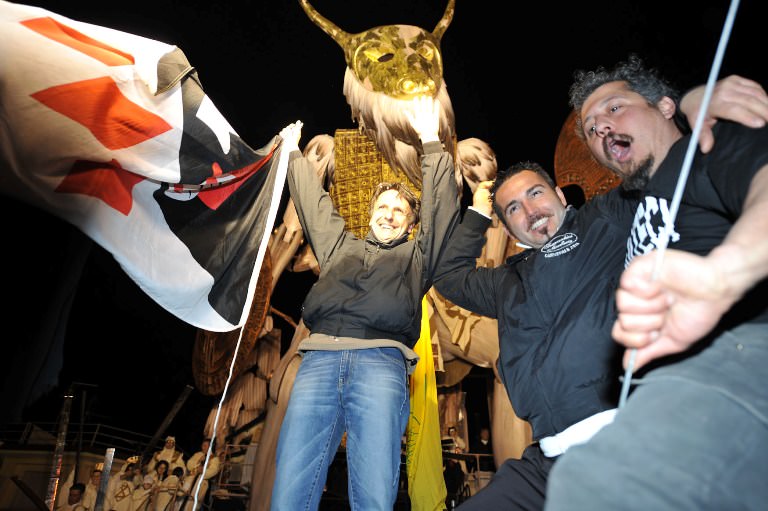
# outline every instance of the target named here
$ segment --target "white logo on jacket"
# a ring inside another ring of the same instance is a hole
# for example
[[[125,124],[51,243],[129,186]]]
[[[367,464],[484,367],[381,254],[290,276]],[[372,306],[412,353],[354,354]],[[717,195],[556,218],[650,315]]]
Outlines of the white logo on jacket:
[[[545,258],[560,256],[571,251],[580,245],[577,235],[573,233],[565,233],[554,237],[541,248],[541,252],[543,253]]]

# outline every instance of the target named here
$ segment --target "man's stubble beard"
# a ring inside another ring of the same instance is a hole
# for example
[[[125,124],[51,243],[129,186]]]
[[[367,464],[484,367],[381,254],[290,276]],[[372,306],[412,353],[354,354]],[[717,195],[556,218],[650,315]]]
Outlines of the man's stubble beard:
[[[621,186],[626,191],[641,191],[645,189],[651,177],[650,170],[653,166],[654,161],[653,157],[648,157],[648,158],[638,165],[638,166],[631,175],[627,177],[623,177]]]

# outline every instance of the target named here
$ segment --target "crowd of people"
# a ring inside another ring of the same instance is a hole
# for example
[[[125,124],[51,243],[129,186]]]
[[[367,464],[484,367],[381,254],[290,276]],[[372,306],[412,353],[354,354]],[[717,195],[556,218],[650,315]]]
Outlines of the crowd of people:
[[[768,251],[765,246],[768,97],[759,83],[733,75],[717,82],[699,138],[699,151],[676,225],[669,212],[678,171],[705,95],[701,85],[683,96],[634,55],[611,71],[580,72],[570,92],[580,134],[595,159],[623,179],[622,186],[574,208],[541,165],[527,160],[514,165],[476,188],[472,204],[456,227],[456,189],[438,186],[453,165],[451,155],[441,154],[434,115],[414,105],[409,121],[422,140],[424,188],[420,203],[403,187],[378,188],[371,203],[371,231],[365,241],[349,234],[325,192],[297,151],[300,124],[280,132],[293,149],[288,181],[295,202],[317,208],[312,215],[300,207],[299,217],[322,267],[319,284],[305,301],[304,320],[314,334],[301,347],[303,358],[280,436],[272,509],[317,508],[330,449],[334,450],[347,426],[349,468],[357,472],[350,492],[387,510],[394,502],[396,446],[405,426],[406,375],[415,360],[410,350],[418,336],[419,300],[430,281],[444,297],[469,310],[498,320],[500,352],[497,368],[518,415],[530,423],[534,441],[519,458],[502,462],[489,484],[461,504],[461,509],[609,509],[626,507],[626,493],[653,493],[632,503],[638,509],[724,509],[739,501],[750,509],[767,499],[766,486],[755,483],[768,474],[768,464],[749,445],[767,446],[765,392],[754,388],[755,375],[766,352],[766,304],[763,280],[768,272]],[[508,234],[529,248],[495,268],[477,268],[492,213],[499,216]],[[752,461],[728,479],[730,486],[700,497],[715,468],[705,454],[716,443],[723,458],[730,450]],[[636,350],[645,377],[621,414],[618,410],[622,365],[620,344]],[[670,235],[665,269],[653,285],[651,252],[659,250],[664,235]],[[364,376],[361,385],[371,392],[372,371],[353,371],[361,363],[381,373],[376,399],[355,390],[354,375]],[[678,484],[668,486],[649,469],[664,459]],[[743,436],[734,439],[723,419],[738,415]],[[460,460],[446,465],[446,483],[466,471]],[[418,236],[433,235],[435,242],[409,238],[422,213]],[[435,203],[447,209],[442,224],[430,225],[435,219]],[[680,419],[670,408],[692,407],[692,416]],[[644,438],[642,449],[634,449],[628,438]],[[465,449],[449,431],[452,449]],[[350,391],[338,386],[340,374]]]
[[[765,277],[768,270],[768,251],[765,246],[768,98],[760,84],[734,75],[718,82],[698,141],[700,145],[676,220],[671,213],[677,179],[705,91],[702,85],[682,97],[655,70],[646,68],[640,58],[632,56],[614,68],[578,72],[570,93],[579,132],[595,159],[622,178],[622,186],[573,209],[545,170],[534,162],[520,162],[477,187],[470,207],[448,245],[435,278],[435,287],[456,304],[499,321],[500,357],[497,367],[518,415],[531,423],[534,441],[519,458],[504,461],[488,486],[459,506],[464,511],[476,509],[758,509],[765,504],[768,466],[760,452],[768,443],[765,388],[756,384],[767,354]],[[493,209],[511,234],[530,248],[496,268],[475,268]],[[623,408],[619,409],[623,343],[628,349],[622,364],[644,372]],[[656,281],[653,272],[666,235],[669,246]],[[724,459],[740,459],[726,479],[721,469]],[[736,417],[740,430],[735,436],[730,429]]]
[[[613,68],[579,72],[570,92],[579,132],[595,159],[622,178],[622,186],[574,208],[541,165],[526,160],[499,172],[495,180],[481,183],[459,225],[459,197],[453,179],[453,159],[439,144],[438,104],[416,101],[407,121],[423,142],[421,199],[399,183],[383,183],[373,193],[369,234],[362,240],[347,231],[329,196],[298,149],[300,122],[280,132],[291,153],[288,182],[303,228],[324,271],[303,307],[303,319],[313,333],[301,344],[302,361],[279,437],[272,509],[318,508],[329,460],[346,432],[351,489],[362,508],[389,508],[394,501],[399,473],[401,439],[408,419],[408,377],[417,359],[412,350],[419,333],[420,299],[433,282],[439,292],[461,307],[499,320],[499,373],[519,416],[531,423],[534,441],[520,458],[474,468],[495,474],[489,483],[460,505],[460,509],[708,509],[759,509],[768,499],[768,462],[761,452],[768,444],[768,397],[763,386],[755,386],[768,360],[766,297],[768,209],[768,97],[760,84],[734,75],[720,81],[715,89],[677,218],[670,218],[676,184],[703,95],[701,86],[682,96],[635,55]],[[106,509],[117,511],[186,511],[199,478],[207,481],[220,470],[216,455],[202,474],[208,441],[186,462],[170,436],[143,468],[131,461],[109,480]],[[496,213],[509,234],[529,248],[496,268],[476,268],[492,213]],[[87,484],[72,483],[57,510],[92,509],[100,474],[96,470]],[[643,378],[622,409],[618,408],[622,346],[629,348],[622,363],[642,372]],[[466,459],[446,464],[446,484],[466,481]],[[453,427],[446,432],[445,448],[454,454],[466,452],[466,443]],[[472,446],[479,453],[492,453],[487,428]],[[739,458],[726,479],[719,460]],[[669,243],[663,260],[655,258]]]
[[[111,474],[103,496],[102,509],[106,511],[197,511],[201,509],[210,489],[210,482],[221,471],[224,451],[211,448],[211,440],[207,438],[202,441],[200,449],[186,460],[183,451],[177,448],[174,436],[168,436],[162,449],[158,450],[143,464],[138,456],[132,456],[125,461],[118,471]],[[74,482],[74,469],[70,472],[65,482],[61,485],[55,507],[55,511],[91,511],[95,510],[102,477],[103,463],[98,463],[92,471],[87,483]]]
[[[309,157],[298,149],[303,124],[297,121],[279,132],[288,158],[287,183],[301,228],[319,266],[319,277],[301,305],[301,320],[311,334],[297,346],[301,358],[277,440],[271,510],[319,509],[330,462],[342,441],[346,445],[351,509],[392,509],[398,493],[403,436],[409,421],[409,378],[420,358],[414,350],[422,332],[422,299],[432,287],[455,305],[499,322],[497,373],[518,416],[531,425],[533,441],[520,456],[496,464],[487,426],[469,446],[454,424],[448,427],[443,438],[445,484],[450,497],[461,491],[470,472],[487,476],[458,508],[462,510],[679,510],[764,509],[768,499],[768,386],[761,383],[768,360],[768,95],[759,83],[733,75],[718,81],[703,117],[704,86],[682,93],[634,54],[610,68],[577,71],[568,93],[578,133],[591,157],[622,180],[620,187],[593,197],[579,208],[570,205],[547,169],[534,161],[520,161],[475,186],[471,205],[463,210],[452,145],[457,138],[442,76],[418,84],[393,70],[374,72],[372,62],[408,65],[391,51],[399,45],[419,50],[406,58],[440,64],[439,41],[454,15],[453,0],[431,33],[409,26],[349,35],[301,1],[310,18],[344,47],[347,63],[358,80],[344,79],[347,99],[383,95],[364,108],[352,107],[361,132],[379,143],[387,138],[378,117],[393,116],[392,146],[408,147],[416,191],[400,182],[371,183],[368,231],[362,236],[350,231]],[[172,435],[148,460],[131,457],[113,474],[97,464],[83,483],[72,472],[58,492],[55,511],[94,511],[102,501],[106,511],[199,511],[222,464],[221,452],[207,438],[188,459]],[[496,267],[477,267],[494,215],[524,249]],[[370,44],[375,35],[387,44],[377,48]],[[619,396],[633,383],[625,403]],[[694,139],[693,125],[703,128]]]
[[[460,205],[452,155],[440,144],[440,104],[428,95],[415,99],[405,116],[410,128],[418,135],[423,152],[421,158],[422,186],[420,199],[406,186],[398,182],[381,183],[374,189],[369,206],[369,232],[363,239],[351,232],[318,178],[311,163],[298,149],[302,125],[297,121],[280,132],[290,156],[287,181],[302,229],[321,267],[320,277],[304,301],[301,318],[312,333],[298,347],[302,358],[279,434],[271,508],[277,510],[314,509],[319,506],[329,466],[345,432],[350,492],[360,509],[391,509],[396,500],[400,473],[401,439],[410,417],[408,375],[413,372],[418,358],[413,349],[420,336],[423,297],[429,289],[445,238],[458,220]]]

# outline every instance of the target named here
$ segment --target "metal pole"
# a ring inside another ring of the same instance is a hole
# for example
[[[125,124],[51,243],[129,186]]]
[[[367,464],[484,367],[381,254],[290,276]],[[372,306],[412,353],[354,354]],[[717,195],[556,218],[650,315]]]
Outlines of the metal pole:
[[[80,420],[80,424],[78,436],[77,451],[76,449],[75,458],[74,472],[73,483],[78,481],[80,462],[80,455],[82,450],[83,430],[83,425],[85,418],[86,390],[82,390],[81,393]]]
[[[108,448],[105,457],[102,469],[100,481],[97,495],[94,507],[94,511],[103,511],[103,507],[106,493],[109,482],[113,460],[115,452],[115,448]]]
[[[66,438],[72,401],[73,401],[72,388],[70,388],[68,392],[64,397],[64,401],[60,415],[59,427],[47,492],[45,504],[50,511],[54,511],[57,491],[60,478],[63,454],[66,442]]]

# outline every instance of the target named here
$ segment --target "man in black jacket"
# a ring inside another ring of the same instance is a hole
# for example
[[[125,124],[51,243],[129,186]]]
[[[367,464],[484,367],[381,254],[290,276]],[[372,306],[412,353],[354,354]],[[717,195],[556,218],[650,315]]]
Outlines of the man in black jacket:
[[[473,202],[453,236],[436,273],[435,288],[444,296],[461,307],[498,320],[500,344],[498,368],[517,415],[530,422],[535,443],[525,449],[521,459],[508,459],[499,467],[491,483],[463,504],[460,509],[533,509],[542,508],[547,475],[555,459],[572,443],[583,441],[612,418],[618,395],[619,351],[611,340],[612,298],[623,263],[624,242],[637,204],[617,190],[593,199],[578,210],[567,205],[563,194],[540,164],[523,161],[498,174],[495,182],[480,182],[473,197]],[[475,267],[485,241],[484,234],[491,221],[491,191],[494,197],[493,206],[508,232],[530,247],[497,268]]]
[[[768,500],[768,387],[765,382],[768,351],[768,129],[764,119],[748,127],[729,122],[718,123],[713,130],[717,142],[707,154],[693,150],[692,138],[674,123],[676,92],[668,82],[634,55],[614,67],[578,72],[569,94],[581,134],[595,159],[623,178],[625,184],[643,192],[626,245],[627,264],[616,297],[618,315],[612,333],[615,340],[629,348],[624,361],[636,356],[634,369],[643,369],[640,381],[612,423],[584,445],[576,446],[559,461],[549,482],[547,509],[697,510],[764,509]],[[768,104],[760,85],[741,78],[739,93],[754,97],[757,110],[768,111]],[[692,155],[689,174],[679,177],[688,153]]]
[[[614,295],[624,264],[627,237],[639,200],[620,189],[593,198],[578,210],[567,205],[563,194],[540,165],[524,161],[498,174],[495,181],[481,183],[476,189],[472,204],[452,237],[435,276],[435,287],[441,294],[459,306],[498,320],[500,347],[498,370],[518,416],[530,423],[535,442],[524,451],[521,459],[506,460],[499,468],[491,483],[463,504],[459,509],[542,509],[549,471],[559,456],[574,445],[583,444],[613,419],[620,391],[621,351],[610,336],[616,314]],[[489,224],[492,206],[508,232],[530,248],[495,268],[476,268],[476,263],[485,242],[484,233]],[[741,86],[724,80],[710,106],[711,115],[729,116],[738,121],[750,122],[752,112],[729,110],[727,89]],[[681,106],[690,119],[698,110],[701,86],[688,95]],[[711,131],[705,130],[701,137],[711,139]]]
[[[276,473],[271,503],[273,510],[317,509],[322,494],[328,468],[346,430],[351,507],[369,510],[392,509],[396,500],[401,458],[401,441],[410,413],[408,377],[418,359],[413,349],[420,335],[422,298],[432,285],[432,277],[446,237],[458,221],[460,206],[452,155],[444,151],[438,137],[440,105],[427,96],[415,101],[409,121],[423,145],[421,203],[402,185],[390,182],[376,187],[370,206],[370,231],[363,240],[346,230],[344,218],[338,213],[307,159],[297,150],[301,126],[294,124],[280,132],[290,156],[288,184],[304,234],[318,261],[321,274],[302,304],[302,319],[311,333],[298,347],[303,356],[294,384],[277,446]],[[413,240],[408,237],[419,222]]]

